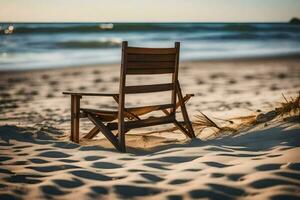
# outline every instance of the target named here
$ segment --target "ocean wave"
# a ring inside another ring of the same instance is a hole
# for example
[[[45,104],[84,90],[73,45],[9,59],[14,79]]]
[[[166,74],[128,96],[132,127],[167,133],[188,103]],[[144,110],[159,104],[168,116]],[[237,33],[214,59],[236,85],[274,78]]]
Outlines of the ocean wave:
[[[12,25],[14,29],[13,30],[13,34],[33,34],[62,33],[81,33],[116,32],[147,32],[151,31],[158,32],[178,32],[213,31],[220,32],[218,31],[229,32],[252,32],[263,31],[267,32],[274,31],[300,31],[300,26],[298,26],[287,24],[251,24],[243,23],[239,24],[231,23],[168,23],[113,23],[115,24],[107,23],[95,23],[59,24],[55,23],[45,24],[20,24],[2,24],[2,30],[4,30],[8,27]]]
[[[79,41],[74,40],[70,41],[66,41],[60,42],[55,43],[55,46],[59,48],[72,48],[70,49],[79,48],[111,48],[120,47],[121,45],[121,40],[115,40],[97,41]]]

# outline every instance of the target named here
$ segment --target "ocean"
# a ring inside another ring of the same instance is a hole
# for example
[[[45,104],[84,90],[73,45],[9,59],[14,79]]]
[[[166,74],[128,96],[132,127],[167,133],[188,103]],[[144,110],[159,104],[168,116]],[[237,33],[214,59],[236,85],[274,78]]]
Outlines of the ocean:
[[[121,42],[127,40],[131,46],[164,47],[172,47],[175,41],[181,42],[181,49],[180,60],[212,60],[244,58],[258,58],[295,55],[300,55],[300,25],[285,23],[112,23],[8,23],[0,23],[0,70],[16,70],[50,68],[108,63],[120,63],[121,57]]]

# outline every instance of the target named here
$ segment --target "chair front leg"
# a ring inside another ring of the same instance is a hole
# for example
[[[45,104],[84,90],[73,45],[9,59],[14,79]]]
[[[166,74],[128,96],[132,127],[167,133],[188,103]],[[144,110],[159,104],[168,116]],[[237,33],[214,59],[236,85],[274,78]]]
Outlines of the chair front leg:
[[[70,140],[76,143],[79,143],[79,128],[80,110],[80,102],[81,96],[79,95],[71,95],[71,131]]]

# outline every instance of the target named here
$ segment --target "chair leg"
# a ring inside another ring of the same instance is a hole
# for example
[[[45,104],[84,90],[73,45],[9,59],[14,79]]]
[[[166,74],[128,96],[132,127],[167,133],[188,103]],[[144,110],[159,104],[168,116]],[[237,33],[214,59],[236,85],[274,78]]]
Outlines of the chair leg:
[[[119,132],[118,135],[119,145],[122,153],[123,151],[125,153],[126,152],[125,137],[125,131],[123,130]]]
[[[184,101],[181,90],[179,83],[178,81],[177,83],[177,92],[178,96],[181,109],[182,114],[186,125],[190,135],[190,138],[196,138],[196,136],[195,136],[193,128],[190,120],[185,106]]]
[[[100,131],[100,129],[96,126],[91,130],[90,131],[90,132],[86,134],[83,138],[91,139],[97,135]]]
[[[111,131],[111,130],[106,127],[108,126],[106,126],[98,119],[92,115],[88,114],[88,118],[96,125],[103,134],[113,145],[118,151],[122,151],[120,147],[116,136],[114,136],[114,135]]]
[[[80,100],[81,96],[77,95],[71,95],[71,131],[70,140],[74,142],[79,143],[79,120],[80,120],[79,116],[80,112]]]

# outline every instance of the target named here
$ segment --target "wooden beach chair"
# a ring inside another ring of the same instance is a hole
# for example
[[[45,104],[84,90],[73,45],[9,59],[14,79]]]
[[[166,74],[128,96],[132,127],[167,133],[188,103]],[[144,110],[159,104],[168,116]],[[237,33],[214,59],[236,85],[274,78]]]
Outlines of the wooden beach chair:
[[[122,57],[119,90],[118,94],[89,93],[71,92],[64,92],[62,93],[71,96],[71,134],[70,139],[79,144],[79,119],[86,117],[96,126],[91,131],[84,136],[84,138],[92,138],[100,132],[109,140],[116,149],[122,152],[126,152],[125,133],[132,129],[157,125],[172,123],[189,138],[196,138],[184,103],[189,100],[193,95],[189,94],[183,97],[178,79],[179,53],[180,47],[180,43],[176,42],[174,48],[147,48],[129,47],[125,40],[122,44]],[[167,104],[138,107],[125,108],[125,99],[128,94],[151,93],[171,91],[171,101]],[[84,96],[91,96],[112,97],[118,103],[118,110],[101,110],[80,108],[80,99]],[[126,78],[131,75],[154,75],[156,74],[169,74],[173,77],[171,83],[146,85],[126,86]],[[162,110],[163,117],[151,117],[144,119],[140,117],[151,112]],[[180,106],[184,121],[179,123],[176,118],[176,110]],[[111,131],[118,130],[116,135]]]

